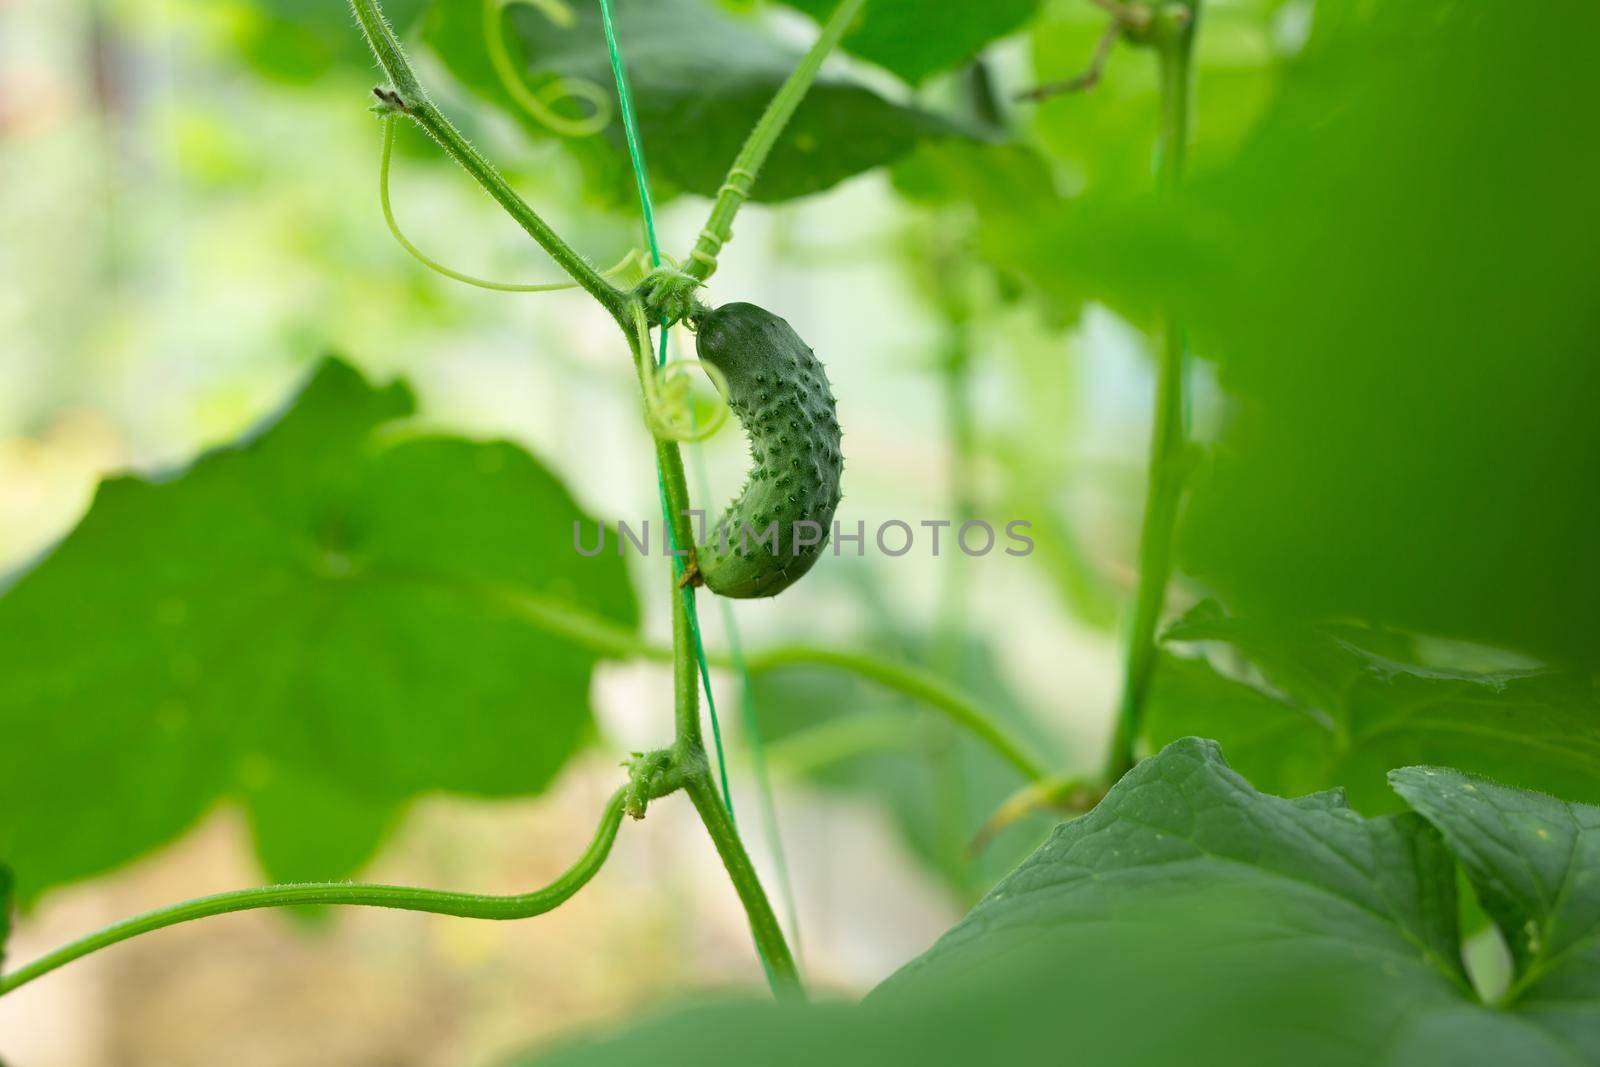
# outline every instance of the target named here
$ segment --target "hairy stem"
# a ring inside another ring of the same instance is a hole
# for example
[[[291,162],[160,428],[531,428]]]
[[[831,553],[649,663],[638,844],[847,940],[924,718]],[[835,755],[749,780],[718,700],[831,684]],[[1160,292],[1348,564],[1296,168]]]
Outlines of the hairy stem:
[[[739,151],[715,199],[708,221],[699,236],[685,268],[686,273],[704,283],[716,271],[719,250],[731,238],[733,220],[742,204],[749,198],[754,183],[772,148],[818,75],[823,60],[836,46],[865,0],[841,0],[838,6],[822,28],[820,35],[774,96]]]
[[[390,885],[350,883],[310,883],[269,886],[221,893],[171,905],[120,921],[64,946],[15,971],[0,978],[0,997],[66,964],[114,944],[148,932],[207,917],[242,911],[297,905],[344,905],[377,907],[491,920],[522,919],[545,913],[566,901],[593,878],[605,861],[618,832],[623,812],[624,791],[620,790],[611,796],[591,844],[577,862],[548,886],[523,894],[504,896],[469,894]]]
[[[574,250],[511,188],[495,167],[472,146],[433,103],[417,79],[393,31],[375,0],[350,0],[354,14],[376,58],[394,87],[396,99],[379,97],[408,116],[444,149],[556,262],[576,282],[606,308],[625,331],[630,329],[626,294],[614,286]]]
[[[1107,783],[1114,782],[1133,767],[1149,690],[1158,656],[1156,634],[1172,569],[1172,544],[1185,476],[1188,435],[1186,412],[1186,331],[1180,316],[1170,309],[1162,318],[1157,383],[1144,514],[1139,542],[1139,577],[1133,616],[1129,625],[1122,694],[1106,771]],[[1164,196],[1173,196],[1181,180],[1187,148],[1190,100],[1190,63],[1194,25],[1191,17],[1176,34],[1159,42],[1161,111],[1157,182]]]

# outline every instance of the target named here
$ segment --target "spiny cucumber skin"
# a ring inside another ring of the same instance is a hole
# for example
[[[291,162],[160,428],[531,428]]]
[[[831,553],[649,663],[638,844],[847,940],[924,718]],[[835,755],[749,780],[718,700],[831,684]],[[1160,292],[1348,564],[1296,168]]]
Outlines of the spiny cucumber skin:
[[[697,340],[698,357],[720,370],[726,381],[729,405],[744,427],[750,444],[752,465],[748,482],[697,550],[698,569],[708,589],[729,598],[775,597],[807,572],[823,552],[841,496],[841,431],[831,388],[821,363],[785,320],[750,303],[722,304],[700,321]],[[805,519],[817,524],[823,534],[817,544],[793,551],[794,524]],[[740,537],[746,525],[757,533],[778,522],[779,544]],[[719,531],[726,531],[726,551]]]

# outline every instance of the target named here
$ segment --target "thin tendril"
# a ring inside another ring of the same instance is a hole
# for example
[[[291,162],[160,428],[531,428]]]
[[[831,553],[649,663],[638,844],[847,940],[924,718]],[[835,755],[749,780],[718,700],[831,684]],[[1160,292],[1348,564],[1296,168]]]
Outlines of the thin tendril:
[[[680,360],[651,369],[644,377],[647,422],[652,434],[659,438],[685,443],[696,443],[709,439],[726,423],[731,410],[726,400],[727,388],[725,376],[714,365],[697,360]],[[676,378],[686,378],[690,368],[698,367],[713,383],[718,399],[713,416],[705,425],[701,425],[695,414],[693,396],[687,383],[684,388],[685,399],[681,403],[667,392]]]
[[[506,283],[484,279],[446,267],[419,249],[402,231],[392,209],[389,180],[396,126],[396,115],[390,114],[384,117],[384,132],[380,168],[379,188],[382,211],[389,230],[399,245],[425,267],[447,278],[483,289],[505,292],[551,292],[578,288],[577,282],[534,283],[530,284]],[[601,273],[602,277],[614,277],[627,271],[643,257],[639,249],[631,249],[619,262]]]
[[[537,9],[558,27],[567,28],[573,24],[573,13],[559,0],[485,0],[483,18],[485,44],[493,67],[506,92],[536,121],[560,135],[571,137],[589,136],[603,130],[611,121],[611,103],[605,88],[589,79],[570,77],[558,77],[536,91],[530,90],[517,70],[507,47],[503,23],[505,9],[515,3],[524,3]],[[560,115],[552,106],[556,101],[567,98],[582,100],[588,104],[591,113],[581,119]]]

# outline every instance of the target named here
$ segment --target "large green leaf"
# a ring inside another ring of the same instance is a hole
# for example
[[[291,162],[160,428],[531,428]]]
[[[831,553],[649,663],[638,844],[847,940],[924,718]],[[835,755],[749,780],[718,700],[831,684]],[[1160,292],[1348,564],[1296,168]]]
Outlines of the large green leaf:
[[[758,21],[736,15],[703,0],[619,0],[615,5],[617,28],[654,191],[662,197],[681,190],[714,197],[745,138],[802,53],[768,34]],[[821,191],[852,175],[896,159],[925,137],[949,134],[947,123],[913,108],[892,103],[859,84],[827,74],[816,82],[773,150],[752,191],[755,201],[780,201]],[[570,24],[559,25],[532,4],[513,4],[501,14],[511,53],[531,90],[542,93],[557,78],[580,79],[599,87],[610,100],[612,77],[597,3],[574,6]],[[512,98],[488,60],[482,0],[437,0],[426,24],[425,38],[459,80],[484,98],[503,107],[538,136],[550,132]],[[588,169],[591,190],[604,198],[623,199],[633,196],[622,125],[614,116],[598,137],[570,138],[566,142]]]
[[[879,988],[860,1008],[781,1009],[769,1006],[727,1006],[681,1013],[535,1062],[558,1065],[632,1063],[644,1056],[661,1063],[745,1062],[854,1065],[1089,1062],[1133,1067],[1159,1063],[1340,1067],[1503,1064],[1574,1065],[1591,1061],[1572,1044],[1567,1022],[1548,1015],[1531,999],[1506,1010],[1487,1008],[1473,992],[1460,958],[1452,858],[1439,833],[1415,812],[1364,820],[1332,792],[1289,801],[1261,794],[1228,768],[1212,743],[1188,738],[1131,771],[1092,813],[1065,825],[934,947]],[[1572,983],[1600,977],[1595,961],[1583,956],[1564,980],[1552,971],[1548,993],[1577,996],[1574,1013],[1593,1009],[1595,992]],[[1542,827],[1513,824],[1506,834],[1522,843]],[[1597,872],[1593,854],[1584,858],[1589,878]]]
[[[1102,300],[1142,327],[1155,326],[1164,307],[1182,312],[1198,355],[1217,361],[1229,404],[1214,462],[1196,477],[1181,539],[1181,562],[1247,614],[1355,619],[1515,648],[1592,667],[1600,653],[1599,593],[1600,423],[1589,408],[1600,389],[1600,327],[1586,283],[1600,268],[1600,209],[1586,187],[1600,160],[1595,140],[1575,137],[1596,103],[1582,44],[1600,30],[1600,8],[1561,0],[1532,21],[1510,0],[1472,4],[1319,2],[1308,42],[1292,55],[1272,43],[1287,22],[1268,18],[1272,3],[1206,13],[1200,27],[1192,176],[1179,206],[1164,205],[1151,191],[1150,162],[1157,112],[1152,57],[1121,48],[1097,90],[1043,104],[1037,125],[1067,197],[984,195],[1012,188],[1005,173],[958,172],[979,212],[982,254],[1033,289],[1059,320],[1075,317],[1085,300]],[[1088,6],[1036,27],[1036,60],[1046,78],[1074,71],[1103,17]]]
[[[1600,493],[1600,423],[1593,406],[1600,389],[1600,327],[1591,282],[1600,270],[1600,205],[1589,187],[1600,166],[1600,139],[1582,137],[1598,101],[1586,44],[1600,32],[1600,6],[1573,0],[1543,5],[1538,20],[1513,1],[1386,3],[1321,0],[1307,45],[1283,71],[1276,96],[1237,152],[1196,163],[1179,204],[1105,187],[1004,231],[1013,257],[1041,277],[1039,289],[1063,304],[1095,296],[1145,324],[1164,306],[1182,313],[1198,355],[1216,361],[1230,405],[1212,466],[1196,478],[1180,542],[1180,562],[1243,615],[1354,619],[1512,648],[1592,668],[1600,658]],[[1207,103],[1202,85],[1197,105],[1203,133]]]
[[[633,625],[636,609],[619,559],[575,555],[570,532],[582,513],[564,487],[527,453],[508,443],[411,434],[395,424],[416,408],[406,385],[373,388],[348,364],[323,363],[288,410],[244,442],[206,454],[176,477],[107,480],[79,526],[0,600],[0,733],[0,853],[15,867],[22,896],[112,867],[171,839],[221,798],[244,804],[269,874],[298,878],[344,876],[369,856],[405,798],[430,789],[503,796],[535,792],[546,784],[591,731],[587,692],[593,656],[520,621],[510,601],[534,595]]]
[[[1203,658],[1164,657],[1157,671],[1148,711],[1148,734],[1153,745],[1198,732],[1220,739],[1238,768],[1263,788],[1287,794],[1343,785],[1361,811],[1382,812],[1396,805],[1384,782],[1389,769],[1421,762],[1455,766],[1527,788],[1547,789],[1585,801],[1600,801],[1600,705],[1590,678],[1561,671],[1529,670],[1471,672],[1423,667],[1371,651],[1356,642],[1385,640],[1384,636],[1283,622],[1269,624],[1220,616],[1201,610],[1179,621],[1167,633],[1168,642],[1212,642],[1241,652],[1259,673],[1267,688],[1224,675]]]
[[[936,73],[967,61],[990,42],[1018,30],[1034,13],[1039,0],[987,0],[978,4],[967,0],[869,0],[841,43],[845,50],[886,68],[908,83],[917,84]],[[821,22],[827,19],[838,5],[838,0],[781,0],[785,4],[802,11]]]
[[[1559,1],[1540,12],[1559,33],[1529,25],[1522,5],[1495,0],[1480,4],[1319,5],[1319,41],[1256,142],[1235,166],[1205,178],[1195,190],[1196,226],[1229,234],[1191,292],[1197,344],[1221,362],[1223,386],[1239,400],[1210,477],[1199,482],[1184,540],[1186,565],[1224,592],[1237,610],[1317,617],[1352,616],[1525,649],[1546,657],[1600,662],[1600,540],[1600,425],[1591,402],[1600,392],[1600,326],[1590,283],[1600,269],[1599,212],[1588,178],[1600,164],[1600,143],[1571,135],[1586,124],[1598,97],[1582,75],[1583,41],[1600,31],[1600,7]]]
[[[1515,964],[1514,981],[1503,1002],[1566,1040],[1587,1062],[1600,1062],[1600,808],[1518,790],[1448,769],[1416,767],[1399,770],[1391,776],[1394,789],[1439,829],[1451,850],[1460,858],[1479,898],[1505,938]]]
[[[1366,821],[1347,809],[1342,794],[1321,792],[1295,802],[1260,794],[1226,766],[1214,744],[1186,738],[1173,744],[1126,776],[1090,814],[1058,827],[1049,840],[931,949],[889,981],[876,996],[902,996],[919,987],[965,987],[1008,972],[1017,960],[1036,960],[1042,938],[1056,939],[1060,959],[1083,958],[1069,949],[1081,928],[1136,919],[1142,913],[1184,915],[1186,894],[1198,890],[1208,907],[1194,910],[1194,921],[1235,927],[1234,936],[1258,953],[1277,937],[1276,950],[1308,972],[1332,962],[1327,947],[1337,945],[1339,955],[1354,955],[1375,972],[1387,971],[1395,986],[1448,999],[1465,986],[1456,940],[1454,887],[1447,856],[1424,822],[1412,814]]]

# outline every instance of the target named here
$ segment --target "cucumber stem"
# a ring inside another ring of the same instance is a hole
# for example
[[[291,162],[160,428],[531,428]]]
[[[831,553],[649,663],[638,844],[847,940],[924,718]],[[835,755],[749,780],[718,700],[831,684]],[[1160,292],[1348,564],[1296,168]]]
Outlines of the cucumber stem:
[[[820,35],[776,93],[743,144],[716,196],[711,213],[684,267],[686,273],[701,282],[707,281],[717,268],[720,249],[732,237],[732,222],[740,207],[750,196],[753,185],[772,148],[817,77],[823,60],[834,49],[861,8],[865,0],[842,0],[822,28]]]

